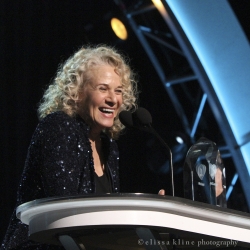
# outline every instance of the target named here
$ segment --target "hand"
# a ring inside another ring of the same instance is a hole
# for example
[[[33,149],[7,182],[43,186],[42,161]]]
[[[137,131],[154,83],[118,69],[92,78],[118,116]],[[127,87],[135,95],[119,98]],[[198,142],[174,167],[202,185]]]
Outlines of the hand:
[[[158,192],[158,195],[165,195],[165,191],[166,190],[162,189]]]

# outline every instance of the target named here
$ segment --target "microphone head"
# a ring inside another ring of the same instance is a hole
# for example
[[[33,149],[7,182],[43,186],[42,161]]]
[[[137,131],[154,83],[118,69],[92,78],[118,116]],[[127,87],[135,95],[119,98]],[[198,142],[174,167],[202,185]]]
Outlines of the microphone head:
[[[148,110],[147,110],[144,108],[141,107],[137,109],[133,114],[133,118],[134,118],[142,125],[150,125],[152,122],[152,117]]]
[[[133,126],[133,122],[132,115],[130,111],[122,110],[124,111],[121,111],[119,115],[119,119],[123,125],[127,127],[131,127]]]

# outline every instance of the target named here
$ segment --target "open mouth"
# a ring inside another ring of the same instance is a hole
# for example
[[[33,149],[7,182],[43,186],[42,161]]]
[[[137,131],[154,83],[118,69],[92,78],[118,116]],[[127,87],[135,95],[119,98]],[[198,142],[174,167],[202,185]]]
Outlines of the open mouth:
[[[104,108],[99,108],[99,109],[102,113],[109,114],[113,114],[114,113],[114,109]]]

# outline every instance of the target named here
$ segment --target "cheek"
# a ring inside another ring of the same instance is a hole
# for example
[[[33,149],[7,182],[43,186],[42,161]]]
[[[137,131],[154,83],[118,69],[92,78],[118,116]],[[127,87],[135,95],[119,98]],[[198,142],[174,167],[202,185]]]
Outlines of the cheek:
[[[86,104],[86,108],[89,110],[93,110],[97,104],[97,100],[93,94],[92,93],[87,96],[85,104]]]
[[[106,97],[99,93],[92,93],[91,98],[91,102],[92,106],[97,106],[104,102],[105,98]]]
[[[123,104],[123,96],[121,94],[118,98],[119,107],[120,106]]]

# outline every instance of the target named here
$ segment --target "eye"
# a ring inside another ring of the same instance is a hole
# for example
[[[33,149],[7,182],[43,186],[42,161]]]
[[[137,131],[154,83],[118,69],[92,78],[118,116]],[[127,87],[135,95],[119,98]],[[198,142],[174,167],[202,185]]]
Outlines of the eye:
[[[100,86],[99,89],[100,91],[105,92],[107,89],[108,88],[104,86]]]
[[[118,94],[122,94],[123,92],[123,90],[121,89],[117,89],[114,91]]]

